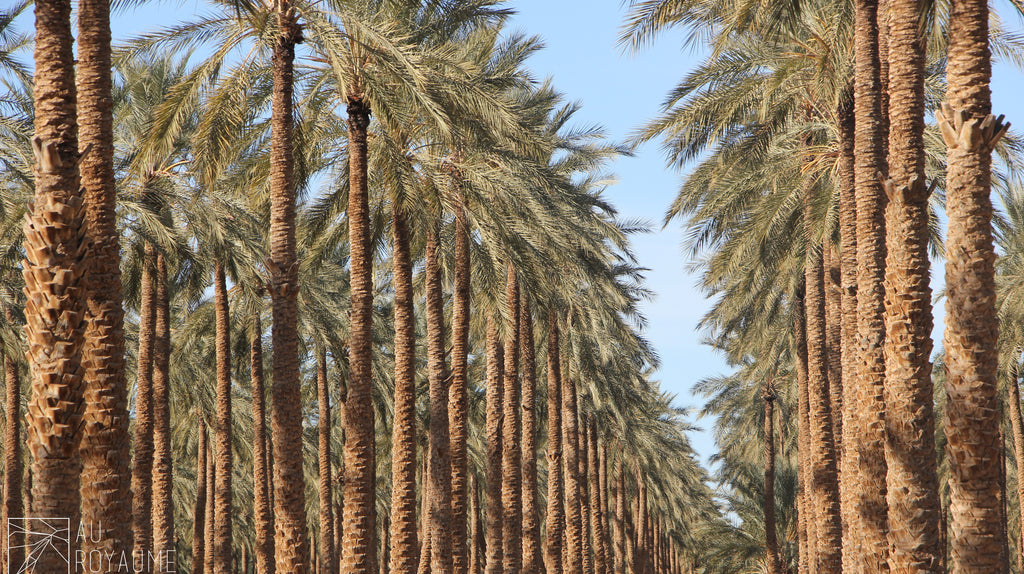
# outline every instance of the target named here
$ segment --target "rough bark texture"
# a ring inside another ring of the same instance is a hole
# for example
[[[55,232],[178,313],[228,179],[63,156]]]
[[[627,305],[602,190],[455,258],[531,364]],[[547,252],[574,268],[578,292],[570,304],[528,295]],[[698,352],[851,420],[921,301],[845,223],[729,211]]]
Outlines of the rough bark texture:
[[[774,484],[775,480],[774,414],[774,405],[775,397],[774,390],[769,382],[762,396],[765,408],[764,421],[764,500],[763,504],[765,524],[765,546],[766,550],[765,565],[767,574],[781,574],[776,527]]]
[[[889,58],[889,179],[884,186],[889,199],[887,219],[885,313],[885,446],[889,532],[889,567],[892,572],[941,572],[939,537],[939,502],[934,439],[933,395],[931,377],[932,323],[928,244],[928,197],[924,169],[924,42],[920,22],[921,6],[917,0],[889,0],[888,48]]]
[[[990,197],[991,148],[1001,133],[1000,121],[991,118],[990,88],[991,65],[988,43],[988,4],[983,0],[956,0],[951,4],[947,74],[947,98],[955,130],[960,132],[948,151],[946,212],[949,218],[946,273],[947,298],[945,338],[948,399],[945,426],[950,473],[951,570],[955,572],[993,572],[997,570],[1003,525],[999,519],[999,416],[996,375],[999,324],[995,306],[994,261],[991,221],[993,208]]]
[[[885,119],[882,112],[877,0],[855,0],[855,63],[855,132],[854,136],[857,270],[857,332],[855,342],[856,364],[855,395],[857,408],[856,437],[850,444],[857,480],[855,506],[850,515],[853,519],[846,542],[851,544],[855,560],[854,571],[885,573],[888,569],[888,525],[885,493],[886,471],[884,452],[883,387],[885,368],[883,349],[885,334],[884,318],[885,224],[884,214],[886,198],[878,177],[879,172],[885,173]]]
[[[199,425],[199,438],[197,450],[196,481],[196,498],[193,513],[192,548],[192,574],[206,574],[205,567],[206,546],[205,542],[207,494],[207,453],[208,449],[207,442],[207,429],[204,421],[200,418]]]
[[[548,470],[545,551],[546,565],[548,574],[562,574],[562,552],[565,527],[565,516],[563,504],[563,467],[561,391],[562,384],[561,375],[559,329],[556,312],[548,311],[547,369],[547,466]]]
[[[487,371],[486,404],[486,442],[487,454],[486,477],[486,563],[485,570],[487,574],[503,574],[502,551],[502,527],[503,518],[501,494],[502,490],[502,442],[503,350],[495,318],[491,315],[488,319],[486,338]]]
[[[173,466],[171,436],[170,387],[170,357],[171,351],[170,328],[170,301],[168,271],[164,256],[158,252],[156,262],[156,293],[153,360],[153,446],[154,452],[152,485],[153,501],[153,572],[173,571],[174,567],[174,553],[176,546],[174,526],[173,485]]]
[[[2,528],[6,542],[2,547],[3,565],[12,564],[17,568],[24,562],[24,549],[20,547],[24,542],[24,536],[18,533],[12,534],[7,530],[8,518],[25,516],[22,494],[24,468],[22,456],[21,416],[21,387],[18,361],[13,358],[19,354],[21,349],[3,349],[5,384],[5,403],[6,423],[4,431],[4,478]],[[4,313],[8,327],[14,327],[14,316],[9,306],[5,306]]]
[[[272,331],[273,365],[271,416],[274,454],[274,477],[275,569],[280,573],[303,572],[311,568],[307,530],[301,441],[293,440],[302,434],[297,326],[298,264],[296,256],[292,94],[293,90],[293,65],[296,43],[302,39],[295,11],[287,0],[283,0],[278,5],[279,35],[273,47],[272,62],[273,86],[271,118],[270,185],[271,202],[269,283],[273,318]],[[356,288],[353,284],[353,299],[355,308]]]
[[[1019,371],[1016,363],[1011,366],[1010,377],[1008,386],[1009,394],[1008,402],[1011,427],[1014,443],[1014,449],[1017,472],[1017,489],[1019,508],[1019,520],[1021,536],[1017,541],[1018,557],[1018,570],[1024,570],[1024,477],[1021,472],[1024,467],[1024,421],[1021,414],[1021,402],[1019,384]]]
[[[564,497],[565,517],[564,554],[566,561],[563,565],[563,571],[567,574],[583,574],[584,532],[584,525],[580,502],[582,494],[578,469],[580,460],[578,445],[579,427],[575,381],[570,376],[562,376],[562,449],[564,457]]]
[[[521,442],[522,482],[522,574],[538,574],[544,571],[541,548],[541,527],[538,489],[536,429],[537,425],[536,406],[536,365],[532,313],[528,298],[524,293],[519,304],[520,330],[519,342],[522,371],[522,438]]]
[[[417,571],[418,548],[416,514],[416,385],[415,374],[416,346],[411,254],[408,222],[400,207],[396,204],[393,208],[393,281],[395,293],[395,383],[393,435],[392,440],[392,477],[390,551],[391,570],[395,573]]]
[[[125,375],[122,293],[119,262],[119,234],[116,227],[116,196],[113,161],[113,144],[110,11],[109,0],[82,0],[78,7],[77,87],[78,95],[79,148],[85,153],[79,166],[85,206],[85,232],[90,268],[83,278],[87,309],[82,364],[85,369],[85,413],[81,448],[82,468],[82,522],[93,534],[82,538],[81,550],[85,556],[104,556],[98,561],[90,561],[90,570],[116,570],[121,556],[129,556],[132,549],[128,393]]]
[[[214,574],[231,574],[233,565],[232,528],[232,435],[230,329],[229,307],[225,272],[221,263],[216,263],[214,270],[215,311],[216,333],[216,367],[217,375],[216,398],[216,450],[217,480],[214,489],[216,511],[215,520],[215,546],[211,549],[214,554]]]
[[[602,487],[600,465],[601,461],[598,454],[598,445],[597,428],[595,420],[591,416],[587,435],[588,457],[589,485],[592,543],[594,558],[594,570],[596,574],[608,574],[608,568],[607,549],[605,545],[605,510],[603,506],[601,491]]]
[[[796,364],[798,392],[798,492],[797,496],[798,512],[798,535],[803,536],[800,542],[799,572],[815,572],[816,560],[816,549],[814,533],[815,519],[815,509],[810,500],[810,434],[808,390],[807,351],[804,303],[804,289],[802,284],[795,295],[792,312],[794,320],[794,340],[795,350],[794,357]]]
[[[589,472],[589,461],[588,438],[589,426],[587,416],[581,412],[579,419],[578,445],[579,461],[578,471],[579,489],[579,499],[582,527],[582,564],[584,574],[594,574],[594,568],[592,536],[592,521],[590,499],[591,486]]]
[[[468,505],[469,527],[469,554],[468,561],[470,574],[480,574],[482,570],[481,550],[483,538],[483,530],[480,524],[478,504],[479,497],[477,491],[475,474],[471,473],[468,476],[468,496],[467,501]]]
[[[503,557],[503,568],[506,573],[519,573],[522,566],[522,487],[520,442],[521,436],[520,409],[521,384],[519,380],[519,285],[515,270],[510,263],[508,268],[505,303],[509,320],[509,330],[505,339],[503,396],[502,459]]]
[[[215,522],[216,510],[214,497],[209,491],[206,500],[206,504],[204,542],[205,548],[209,551],[205,552],[203,570],[207,574],[212,573],[214,568],[214,555],[213,550],[215,542]],[[216,467],[214,459],[215,453],[211,442],[206,463],[206,482],[208,486],[216,484]]]
[[[445,356],[445,345],[447,338],[445,332],[444,307],[440,265],[438,259],[439,221],[434,221],[427,231],[425,273],[430,426],[429,433],[428,477],[431,495],[427,513],[431,544],[431,557],[430,572],[440,574],[452,574],[451,531],[451,486],[450,441],[448,422],[448,386],[449,374]]]
[[[328,384],[326,351],[321,347],[316,350],[317,356],[318,429],[319,511],[320,541],[318,557],[318,570],[320,574],[334,574],[337,564],[334,552],[334,526],[333,511],[331,453],[331,437],[332,419]]]
[[[26,301],[25,314],[32,393],[27,412],[28,446],[33,458],[32,515],[42,517],[67,517],[72,528],[78,526],[80,509],[80,463],[79,448],[85,401],[85,370],[82,363],[86,306],[80,278],[86,270],[82,196],[79,185],[75,83],[70,22],[70,1],[44,0],[35,3],[36,26],[34,96],[35,196],[24,224],[26,258],[23,262]],[[47,573],[67,570],[67,565],[57,552],[44,552],[35,571]]]
[[[625,527],[624,523],[625,507],[625,481],[622,461],[621,457],[616,457],[615,462],[616,468],[613,479],[613,491],[614,507],[612,512],[611,531],[612,545],[614,558],[613,565],[613,574],[625,574],[626,555],[625,542]]]
[[[841,301],[842,297],[841,284],[840,257],[835,245],[826,238],[822,246],[825,289],[825,314],[827,371],[833,442],[838,465],[842,455],[842,429],[843,397],[841,329]]]
[[[452,378],[449,390],[448,415],[449,419],[452,497],[451,501],[452,523],[451,527],[453,566],[455,574],[467,574],[469,567],[469,549],[467,537],[467,488],[468,466],[467,444],[468,438],[468,369],[469,328],[471,300],[470,295],[470,246],[468,221],[463,204],[457,200],[454,210],[455,216],[454,284],[452,303]]]
[[[135,427],[133,441],[132,491],[133,497],[132,529],[134,534],[133,560],[145,564],[145,558],[152,550],[152,481],[153,459],[153,434],[152,357],[155,332],[155,311],[156,303],[155,274],[156,253],[151,243],[145,243],[140,293],[140,310],[137,361],[137,375],[135,401]]]
[[[254,429],[253,448],[254,518],[256,539],[254,544],[255,562],[255,574],[274,574],[274,530],[270,487],[271,475],[269,464],[266,431],[265,406],[265,380],[263,366],[262,339],[263,331],[260,318],[257,313],[252,319],[252,330],[250,342],[250,369],[252,389],[252,413]]]

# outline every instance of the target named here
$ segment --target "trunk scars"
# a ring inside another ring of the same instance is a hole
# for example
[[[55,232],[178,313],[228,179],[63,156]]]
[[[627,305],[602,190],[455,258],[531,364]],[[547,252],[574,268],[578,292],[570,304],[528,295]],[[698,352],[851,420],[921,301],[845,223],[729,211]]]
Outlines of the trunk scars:
[[[981,119],[975,118],[967,119],[967,111],[963,109],[955,109],[947,102],[943,102],[940,109],[936,111],[935,116],[945,143],[950,150],[961,148],[969,152],[984,150],[990,152],[994,149],[999,140],[1006,134],[1011,124],[1008,122],[1004,123],[1005,115],[996,116],[989,114]]]
[[[371,109],[369,105],[363,98],[363,96],[355,95],[349,95],[348,100],[347,112],[350,122],[354,123],[356,127],[365,130],[369,127],[370,121]]]

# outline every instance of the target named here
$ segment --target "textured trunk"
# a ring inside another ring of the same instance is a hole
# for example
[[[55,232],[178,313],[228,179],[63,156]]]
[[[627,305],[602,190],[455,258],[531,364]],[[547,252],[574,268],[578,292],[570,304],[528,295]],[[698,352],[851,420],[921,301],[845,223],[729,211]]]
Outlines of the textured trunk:
[[[455,574],[467,574],[469,569],[467,530],[467,487],[468,465],[467,449],[468,433],[468,364],[470,304],[470,243],[467,217],[462,202],[456,202],[455,215],[454,285],[452,303],[452,377],[449,392],[449,418],[452,496],[451,500],[452,522],[451,527],[453,566]]]
[[[396,573],[417,571],[418,548],[416,516],[416,392],[415,368],[416,350],[411,254],[408,222],[400,207],[395,205],[393,209],[393,281],[395,292],[395,378],[394,415],[392,446],[392,499],[390,544],[391,570]]]
[[[440,221],[434,220],[427,232],[425,271],[430,425],[429,432],[428,478],[431,492],[430,503],[427,509],[428,526],[431,542],[431,557],[430,572],[440,574],[452,574],[451,538],[451,468],[450,464],[448,416],[448,369],[445,356],[445,343],[447,339],[445,332],[444,307],[440,265],[438,261],[438,242]]]
[[[140,291],[139,341],[137,359],[137,374],[135,406],[134,459],[132,468],[134,559],[142,565],[152,549],[152,481],[153,459],[153,409],[152,380],[153,374],[152,359],[155,330],[156,297],[155,278],[156,251],[152,244],[146,243],[144,250],[144,257]]]
[[[994,254],[991,225],[993,208],[990,197],[991,150],[1005,128],[992,116],[989,85],[991,68],[988,40],[988,4],[983,0],[956,0],[951,3],[947,75],[948,116],[959,136],[948,140],[946,212],[949,217],[946,272],[947,297],[945,338],[948,399],[945,426],[950,474],[951,569],[955,572],[994,572],[998,567],[998,551],[1003,527],[999,518],[998,419],[996,369],[999,328],[994,283]]]
[[[110,11],[109,0],[83,0],[78,7],[77,87],[78,95],[79,148],[85,152],[79,167],[85,207],[85,234],[91,266],[83,278],[87,310],[82,362],[85,372],[85,420],[80,451],[82,462],[82,522],[93,534],[82,538],[81,550],[85,556],[104,556],[97,562],[90,561],[90,567],[99,570],[116,569],[121,556],[130,556],[132,546],[128,393],[125,375],[122,293],[119,262],[119,233],[116,227],[116,195],[113,161],[113,144]]]
[[[884,314],[885,232],[885,211],[886,198],[877,174],[886,172],[885,155],[885,119],[883,115],[879,51],[878,0],[854,0],[855,24],[854,43],[855,129],[854,133],[857,273],[857,332],[855,342],[856,377],[854,394],[857,414],[854,425],[856,434],[848,446],[856,451],[850,454],[856,466],[851,476],[856,476],[854,507],[849,515],[853,520],[846,541],[851,547],[855,571],[884,573],[888,571],[888,525],[885,493],[886,471],[884,451],[884,411],[883,385],[885,374],[883,347],[885,335]]]
[[[624,558],[624,571],[633,572],[636,563],[635,540],[635,526],[632,512],[630,511],[635,504],[624,500],[623,512],[621,516],[624,528],[623,537],[625,549]],[[628,495],[626,490],[625,473],[625,469],[620,467],[620,487],[623,492],[623,498],[628,500]]]
[[[84,211],[79,187],[76,97],[69,1],[43,0],[35,4],[36,23],[34,101],[35,196],[24,224],[26,259],[22,262],[25,280],[27,357],[31,373],[32,394],[26,415],[34,479],[31,515],[42,517],[68,517],[71,528],[76,528],[79,522],[81,494],[79,489],[81,465],[79,448],[85,400],[85,369],[82,363],[83,321],[86,310],[81,277],[90,261],[83,256],[86,245],[82,237]],[[43,552],[33,571],[49,574],[68,570],[66,561],[56,552]]]
[[[503,397],[502,458],[503,558],[503,569],[508,574],[520,572],[522,567],[522,476],[520,444],[521,434],[520,419],[521,385],[518,372],[520,319],[519,312],[519,285],[515,269],[509,263],[507,278],[506,307],[510,323],[509,333],[505,340]]]
[[[316,349],[317,359],[318,428],[319,506],[320,537],[319,560],[319,570],[321,574],[334,574],[337,563],[334,553],[332,478],[330,441],[332,424],[329,389],[328,387],[326,351],[321,347]]]
[[[418,574],[429,574],[431,563],[431,539],[429,525],[429,514],[428,510],[432,496],[428,471],[428,457],[423,457],[421,469],[422,500],[421,501],[420,542],[418,566],[417,570]],[[428,447],[424,445],[424,452]]]
[[[779,553],[776,529],[775,502],[774,488],[775,480],[774,414],[774,405],[775,397],[774,390],[769,382],[762,396],[765,404],[764,425],[764,498],[765,538],[766,558],[765,562],[767,574],[782,574]]]
[[[823,243],[823,263],[825,287],[825,314],[827,371],[833,441],[837,462],[837,468],[842,455],[842,431],[843,395],[841,331],[842,327],[841,302],[842,297],[841,282],[840,257],[833,243],[827,239]]]
[[[625,482],[621,455],[615,458],[615,464],[616,470],[613,479],[613,489],[614,509],[611,523],[613,556],[614,556],[613,567],[614,574],[625,574],[626,555],[625,542],[625,526],[623,522],[625,513]]]
[[[591,514],[591,523],[592,543],[594,558],[594,573],[599,574],[608,574],[607,556],[605,544],[605,536],[604,525],[605,513],[601,498],[601,483],[599,466],[597,429],[594,417],[591,415],[587,435],[589,483],[589,503]]]
[[[636,466],[637,500],[634,574],[649,574],[651,567],[651,558],[648,543],[648,529],[649,525],[647,491],[645,480],[641,474],[639,466]]]
[[[6,535],[7,543],[1,546],[3,554],[3,565],[13,564],[15,569],[24,563],[23,534],[9,532],[7,528],[11,517],[21,517],[25,515],[22,494],[22,480],[24,472],[22,454],[21,419],[21,388],[18,362],[13,358],[20,354],[20,349],[9,348],[3,349],[4,357],[6,425],[4,431],[4,477],[2,530]],[[9,306],[5,306],[4,312],[7,325],[13,329],[14,323],[13,314]]]
[[[229,307],[225,272],[221,263],[216,263],[214,270],[216,340],[216,374],[217,378],[216,399],[216,449],[217,481],[214,486],[215,509],[215,544],[212,550],[215,556],[214,574],[231,574],[233,561],[232,551],[232,460],[231,360]]]
[[[295,46],[302,38],[295,11],[288,0],[277,3],[279,34],[273,47],[272,62],[273,86],[271,120],[270,181],[271,203],[269,281],[273,319],[272,328],[273,367],[271,413],[274,459],[274,474],[275,570],[282,573],[305,572],[311,567],[305,508],[304,478],[302,468],[302,442],[294,439],[302,434],[302,406],[300,400],[300,384],[297,325],[298,265],[296,256],[292,94]]]
[[[592,553],[593,549],[592,538],[592,520],[590,500],[591,487],[589,477],[588,435],[589,427],[586,415],[581,414],[579,420],[578,444],[579,462],[578,470],[579,492],[579,500],[582,528],[582,565],[584,574],[594,574],[594,563]]]
[[[368,200],[367,161],[367,131],[370,121],[370,108],[360,95],[348,95],[349,165],[350,188],[348,209],[350,254],[351,300],[349,370],[350,376],[345,407],[360,416],[346,417],[344,456],[346,472],[344,493],[346,526],[343,541],[342,574],[373,574],[376,570],[376,494],[375,431],[372,404],[372,309],[373,299],[372,256]]]
[[[263,331],[259,314],[253,315],[250,349],[250,369],[252,388],[252,413],[254,429],[253,450],[254,515],[255,531],[255,574],[274,574],[274,532],[270,486],[271,474],[269,465],[266,435],[265,402],[265,384],[263,366],[262,341]]]
[[[468,561],[470,574],[479,574],[482,570],[480,566],[480,542],[483,538],[482,529],[480,525],[478,505],[477,501],[479,500],[477,492],[475,474],[469,472],[468,479],[468,491],[467,506],[469,518],[469,550]]]
[[[805,303],[806,323],[808,410],[810,429],[809,437],[810,503],[814,506],[816,533],[816,572],[840,572],[842,531],[839,503],[837,460],[834,441],[826,349],[827,335],[826,330],[825,289],[821,243],[815,240],[814,230],[817,223],[813,213],[814,195],[813,183],[809,179],[804,185],[804,231],[806,242],[805,279]]]
[[[562,574],[562,551],[565,528],[565,517],[563,503],[563,449],[561,439],[562,428],[561,391],[562,387],[558,320],[556,312],[548,311],[547,371],[547,454],[548,469],[545,553],[548,574]]]
[[[816,561],[815,510],[810,498],[810,439],[808,374],[807,365],[806,318],[804,306],[804,288],[802,284],[796,293],[793,307],[795,356],[798,391],[798,457],[798,534],[803,539],[800,540],[799,569],[801,573],[815,572]]]
[[[607,446],[602,440],[598,444],[598,487],[600,508],[602,516],[600,522],[602,536],[600,542],[605,559],[604,573],[608,574],[612,573],[614,559],[611,538],[609,491],[607,454]]]
[[[502,489],[502,406],[501,399],[503,395],[503,349],[499,336],[495,318],[492,316],[488,318],[486,338],[487,369],[486,406],[486,442],[487,454],[486,477],[486,574],[502,574],[502,521],[503,516],[501,495]]]
[[[379,552],[380,556],[379,565],[379,574],[389,574],[390,570],[390,522],[389,517],[386,513],[381,519],[381,528],[380,547]]]
[[[523,295],[519,306],[520,328],[519,342],[522,365],[522,439],[521,443],[522,473],[522,570],[523,574],[539,574],[544,572],[541,549],[541,539],[537,465],[536,417],[536,364],[532,313],[528,297]]]
[[[1009,412],[1014,445],[1014,449],[1017,472],[1017,488],[1019,511],[1019,521],[1021,537],[1017,540],[1018,558],[1018,571],[1024,571],[1024,475],[1021,471],[1024,467],[1024,421],[1021,414],[1021,402],[1019,386],[1019,374],[1016,361],[1011,367],[1011,379],[1008,384],[1009,394]]]
[[[578,470],[580,459],[578,445],[578,418],[576,389],[574,380],[569,376],[562,376],[561,410],[562,422],[562,450],[564,458],[564,504],[565,514],[564,555],[566,560],[562,567],[566,574],[583,574],[584,532],[584,524],[580,506],[581,492]]]
[[[212,573],[214,569],[214,554],[213,550],[215,542],[215,518],[216,514],[215,499],[209,491],[206,500],[205,528],[204,535],[204,544],[207,551],[204,557],[203,571],[208,574]],[[206,463],[206,481],[207,485],[214,485],[216,482],[216,466],[214,460],[215,452],[211,443]]]
[[[192,574],[205,574],[205,562],[206,548],[205,541],[207,493],[208,489],[207,482],[207,432],[205,422],[200,418],[199,425],[199,435],[196,471],[196,499],[193,513],[192,550]]]
[[[153,568],[155,572],[173,571],[175,543],[173,492],[173,466],[171,436],[170,389],[170,356],[171,352],[170,329],[170,304],[168,270],[163,254],[157,254],[156,271],[156,295],[153,358],[153,443],[154,452],[152,485],[153,507]],[[209,548],[215,550],[215,545]]]

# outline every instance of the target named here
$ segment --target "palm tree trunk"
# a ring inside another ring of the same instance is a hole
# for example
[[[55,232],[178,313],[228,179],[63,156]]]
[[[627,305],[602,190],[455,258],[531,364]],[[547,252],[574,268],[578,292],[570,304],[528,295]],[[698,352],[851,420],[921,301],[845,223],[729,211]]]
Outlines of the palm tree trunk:
[[[153,369],[152,361],[155,332],[156,298],[155,280],[156,254],[154,246],[147,242],[144,248],[143,265],[140,292],[139,342],[137,356],[137,376],[135,402],[134,458],[132,467],[133,517],[132,528],[134,535],[133,560],[143,565],[152,549],[153,532],[152,519],[153,424],[153,391],[152,387]]]
[[[602,535],[600,541],[605,559],[604,573],[613,574],[614,552],[611,541],[611,513],[609,497],[608,465],[607,458],[607,444],[603,441],[599,441],[598,447],[598,481],[599,503],[602,516],[600,523]]]
[[[214,266],[215,311],[216,333],[216,365],[217,377],[216,400],[216,450],[217,480],[214,489],[216,511],[215,520],[215,545],[211,550],[214,554],[214,574],[231,574],[233,561],[232,552],[232,448],[231,371],[230,322],[225,269],[218,261]]]
[[[390,570],[390,524],[389,515],[385,514],[381,519],[380,555],[379,566],[379,574],[389,574]]]
[[[22,264],[25,278],[27,355],[32,378],[32,396],[26,415],[34,479],[31,512],[36,517],[67,517],[72,528],[79,524],[81,495],[80,482],[81,461],[78,450],[85,392],[82,348],[84,340],[82,320],[86,311],[80,278],[90,262],[84,256],[85,245],[81,237],[83,210],[77,161],[78,155],[75,84],[70,19],[70,1],[42,0],[35,5],[36,25],[34,103],[35,198],[24,224],[26,258]],[[34,571],[50,573],[68,569],[67,565],[57,552],[45,552]]]
[[[417,571],[418,554],[416,511],[416,392],[415,370],[416,348],[411,253],[408,222],[399,205],[393,205],[393,281],[395,293],[395,377],[394,416],[392,446],[392,473],[391,544],[391,570],[396,573]]]
[[[215,498],[209,491],[206,500],[205,526],[204,537],[204,544],[207,551],[204,557],[203,572],[209,574],[214,571],[215,560],[213,551],[215,544],[215,523],[216,513]],[[215,454],[214,444],[211,443],[206,462],[206,482],[208,486],[216,484],[216,465],[214,460]]]
[[[320,347],[316,349],[317,357],[318,424],[318,444],[320,541],[319,566],[321,574],[334,574],[336,563],[334,552],[332,477],[330,444],[332,423],[329,391],[327,377],[327,362],[325,349]]]
[[[838,465],[842,455],[842,442],[843,384],[842,377],[841,314],[841,284],[840,257],[832,241],[825,239],[822,246],[825,289],[825,303],[826,353],[828,386],[830,397],[830,410],[834,448]]]
[[[252,389],[252,414],[254,427],[253,450],[254,517],[255,527],[255,574],[274,574],[274,532],[270,484],[271,470],[270,472],[266,434],[265,403],[265,380],[263,366],[262,341],[263,330],[259,313],[255,313],[252,319],[252,328],[250,348],[250,369]]]
[[[196,499],[193,514],[192,557],[192,574],[205,574],[205,562],[206,548],[205,541],[207,493],[207,434],[205,422],[200,418],[199,425],[199,438],[197,450],[196,481]]]
[[[765,528],[766,568],[767,574],[782,574],[779,553],[776,529],[775,498],[774,492],[775,476],[774,419],[774,407],[775,395],[770,380],[762,396],[765,404],[764,425],[764,507]]]
[[[486,478],[486,565],[485,570],[487,574],[502,574],[503,570],[502,549],[503,522],[502,499],[502,423],[503,413],[501,399],[503,395],[503,347],[499,337],[496,320],[493,316],[488,316],[486,342],[487,363],[486,368],[487,383],[486,392],[486,441],[487,455]]]
[[[613,480],[613,494],[614,504],[613,517],[611,522],[613,555],[614,555],[613,568],[614,574],[625,574],[626,556],[625,526],[624,522],[625,512],[625,480],[622,460],[621,456],[616,456],[615,461],[615,476]]]
[[[1024,572],[1024,473],[1021,472],[1024,467],[1024,421],[1021,414],[1021,402],[1019,384],[1019,375],[1016,356],[1014,362],[1010,367],[1009,396],[1009,412],[1014,445],[1014,450],[1017,472],[1017,488],[1019,511],[1019,523],[1021,536],[1017,543],[1018,555],[1018,569]]]
[[[565,514],[563,504],[563,464],[561,388],[562,388],[558,321],[556,312],[549,311],[548,317],[547,368],[547,455],[548,469],[545,553],[548,574],[562,574],[562,561],[563,539],[565,532]]]
[[[991,225],[993,208],[990,197],[991,150],[1005,129],[992,115],[989,86],[991,66],[988,42],[988,4],[980,0],[957,0],[951,3],[947,75],[946,127],[960,137],[949,138],[946,211],[949,218],[946,272],[947,297],[945,338],[948,400],[945,425],[950,473],[950,512],[952,571],[996,571],[1002,526],[998,516],[998,470],[997,345],[999,331],[994,284],[994,254]]]
[[[154,571],[163,572],[173,563],[175,544],[173,493],[173,466],[171,438],[170,389],[170,356],[171,352],[169,283],[167,265],[163,254],[158,253],[156,266],[157,276],[153,357],[153,429],[154,463],[152,483],[153,495]],[[217,550],[215,545],[210,549]]]
[[[483,538],[479,517],[479,512],[477,506],[478,497],[477,492],[475,474],[469,472],[468,477],[468,496],[467,501],[468,505],[469,527],[469,570],[470,574],[480,574],[481,570],[480,563],[481,562],[479,549],[481,545],[477,542]]]
[[[467,574],[469,569],[467,530],[467,486],[468,464],[467,446],[468,436],[468,365],[469,331],[471,301],[470,292],[470,245],[468,223],[463,203],[457,200],[454,208],[455,216],[454,282],[452,302],[452,378],[449,390],[449,418],[452,497],[451,501],[452,521],[451,529],[454,574]]]
[[[886,470],[884,451],[884,393],[885,363],[883,349],[885,335],[884,314],[885,234],[885,211],[886,197],[877,176],[879,172],[885,173],[886,120],[882,106],[880,46],[877,0],[855,0],[855,51],[854,74],[855,96],[855,129],[854,133],[857,272],[857,313],[855,401],[857,412],[855,427],[856,437],[849,445],[857,450],[851,454],[857,465],[853,475],[857,480],[855,503],[850,515],[854,520],[844,541],[852,549],[856,562],[855,571],[888,573],[888,535],[887,504],[885,496]]]
[[[885,318],[885,373],[886,429],[885,452],[888,475],[889,567],[895,571],[941,572],[938,542],[939,504],[934,435],[933,396],[931,378],[932,322],[928,243],[929,229],[928,196],[924,170],[924,90],[925,48],[921,28],[921,8],[917,0],[889,0],[888,44],[889,64],[889,179],[884,186],[888,195]]]
[[[565,519],[564,553],[566,560],[562,567],[566,574],[583,574],[583,554],[586,550],[584,544],[584,526],[580,503],[582,496],[579,473],[580,454],[578,437],[579,429],[575,381],[570,376],[562,376],[563,385],[561,394],[562,428],[562,446],[564,457],[564,497]]]
[[[521,435],[520,418],[521,386],[518,369],[519,357],[519,285],[515,269],[509,263],[507,278],[506,305],[510,326],[509,333],[505,340],[503,396],[502,459],[503,557],[503,570],[508,574],[520,572],[522,564],[522,486],[520,444]]]
[[[6,423],[4,433],[4,492],[2,523],[7,543],[2,545],[4,568],[13,563],[15,570],[24,562],[24,537],[19,533],[8,532],[9,518],[25,516],[22,494],[22,480],[24,472],[22,453],[21,420],[21,390],[19,364],[15,359],[16,353],[20,354],[17,348],[4,349],[5,403]],[[4,312],[7,325],[14,328],[14,317],[10,306],[5,306]]]
[[[799,572],[810,573],[815,571],[816,564],[815,509],[810,499],[810,439],[808,373],[807,365],[806,318],[804,306],[804,284],[797,287],[792,311],[794,319],[794,338],[798,393],[798,433],[797,437],[798,481],[797,503],[798,507],[798,535],[802,538],[799,542]]]
[[[605,512],[602,502],[600,473],[599,466],[597,428],[594,416],[590,416],[587,438],[588,440],[589,493],[591,516],[592,543],[594,556],[594,570],[596,574],[608,574],[607,549],[605,545],[605,532],[604,528]]]
[[[593,549],[592,538],[592,520],[590,504],[589,460],[588,451],[588,433],[589,427],[586,415],[581,413],[579,419],[578,446],[578,462],[579,502],[581,517],[582,533],[581,537],[582,545],[582,565],[584,574],[594,574],[594,564],[592,554]]]
[[[637,504],[635,538],[635,553],[634,574],[649,574],[651,567],[651,560],[648,543],[648,510],[647,489],[645,481],[641,473],[638,465],[635,470],[637,486]]]
[[[445,357],[445,343],[447,339],[445,332],[444,309],[441,275],[437,252],[440,220],[434,220],[427,231],[425,273],[430,425],[429,430],[428,479],[430,483],[430,503],[427,509],[429,533],[431,541],[431,557],[430,572],[440,574],[452,574],[451,538],[451,478],[449,430],[448,425],[448,369]]]
[[[417,574],[429,574],[431,563],[431,541],[429,519],[429,511],[430,501],[432,494],[429,478],[428,463],[428,457],[422,457],[421,476],[422,493],[421,500],[420,543]],[[430,447],[424,444],[424,452]]]
[[[520,328],[519,344],[522,363],[522,440],[521,444],[522,474],[522,537],[523,574],[539,574],[544,572],[541,549],[540,513],[538,491],[536,422],[536,365],[532,314],[530,303],[527,296],[523,295],[519,306]]]
[[[109,0],[86,0],[79,3],[78,16],[79,28],[76,71],[78,96],[79,146],[85,153],[79,166],[85,206],[85,233],[91,265],[83,280],[87,307],[85,337],[82,353],[85,370],[85,422],[80,450],[82,461],[82,521],[94,534],[82,538],[81,550],[85,556],[104,556],[94,567],[115,569],[109,562],[130,554],[133,540],[131,529],[130,457],[128,393],[125,375],[122,293],[120,276],[119,233],[116,227],[116,194],[113,163],[113,144],[110,11]]]

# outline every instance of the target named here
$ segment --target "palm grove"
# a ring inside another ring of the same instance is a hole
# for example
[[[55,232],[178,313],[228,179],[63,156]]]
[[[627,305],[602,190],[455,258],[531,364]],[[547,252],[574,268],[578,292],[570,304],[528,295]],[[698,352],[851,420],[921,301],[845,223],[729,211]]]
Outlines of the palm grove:
[[[1024,564],[1015,463],[1024,453],[1017,374],[1024,334],[1019,275],[1024,199],[1016,184],[1018,142],[989,108],[990,53],[1022,62],[1020,39],[998,27],[984,0],[811,2],[654,0],[632,4],[620,42],[639,49],[663,30],[682,25],[710,55],[671,92],[661,113],[638,131],[632,144],[661,139],[672,167],[691,167],[666,217],[686,222],[689,254],[713,306],[701,324],[710,344],[729,359],[734,372],[698,383],[719,444],[713,476],[697,465],[684,416],[650,378],[658,357],[642,333],[643,276],[627,239],[644,224],[621,220],[603,196],[608,163],[631,148],[608,143],[600,130],[573,125],[576,106],[525,66],[541,40],[508,30],[509,7],[493,1],[214,1],[194,18],[111,46],[109,0],[59,0],[37,0],[34,36],[15,30],[22,3],[0,14],[0,61],[5,73],[1,138],[5,408],[3,517],[64,517],[86,534],[74,538],[78,571],[559,573],[1002,571]],[[946,329],[940,354],[933,354],[931,258],[945,260]],[[59,553],[30,555],[35,573],[67,572]],[[14,531],[2,559],[15,568],[27,559]],[[993,217],[993,187],[1006,211]],[[33,45],[34,67],[18,60]]]

